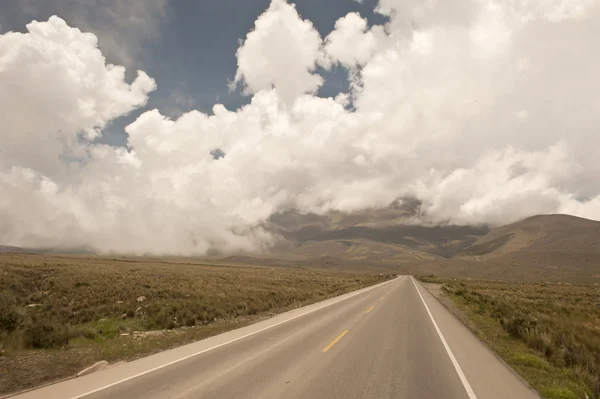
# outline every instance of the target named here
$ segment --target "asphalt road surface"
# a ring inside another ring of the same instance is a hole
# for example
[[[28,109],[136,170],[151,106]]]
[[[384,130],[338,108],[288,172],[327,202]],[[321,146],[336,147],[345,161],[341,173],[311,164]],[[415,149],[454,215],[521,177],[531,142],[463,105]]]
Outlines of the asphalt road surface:
[[[292,311],[253,325],[83,377],[74,379],[16,396],[20,399],[44,398],[87,399],[127,399],[276,398],[336,399],[341,398],[423,398],[496,399],[539,398],[528,387],[415,280],[407,275],[392,281]]]

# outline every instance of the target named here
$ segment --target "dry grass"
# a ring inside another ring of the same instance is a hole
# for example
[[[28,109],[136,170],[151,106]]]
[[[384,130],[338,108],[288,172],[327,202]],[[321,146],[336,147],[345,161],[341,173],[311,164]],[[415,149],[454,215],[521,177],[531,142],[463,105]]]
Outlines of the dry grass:
[[[437,281],[443,284],[443,290],[466,316],[470,325],[484,342],[492,348],[545,398],[551,399],[600,398],[600,291],[597,285],[574,285],[562,283],[526,283],[498,281],[433,279],[425,277],[424,281]]]
[[[245,325],[270,315],[321,300],[385,280],[391,276],[386,275],[306,269],[214,266],[143,259],[113,259],[11,254],[2,254],[0,258],[0,378],[0,394],[23,389],[73,374],[92,362],[103,359],[110,361],[129,360]],[[161,331],[154,334],[121,335],[144,331]]]

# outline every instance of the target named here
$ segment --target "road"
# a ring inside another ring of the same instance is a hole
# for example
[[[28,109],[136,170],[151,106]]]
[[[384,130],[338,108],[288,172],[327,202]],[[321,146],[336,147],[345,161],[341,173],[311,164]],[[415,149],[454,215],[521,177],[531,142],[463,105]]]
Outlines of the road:
[[[361,398],[383,398],[533,399],[539,397],[532,391],[413,278],[402,276],[394,280],[276,316],[268,320],[191,344],[83,377],[74,379],[16,396],[20,399],[47,398],[84,399],[112,399],[119,398],[142,399],[261,398],[308,398],[312,399]]]

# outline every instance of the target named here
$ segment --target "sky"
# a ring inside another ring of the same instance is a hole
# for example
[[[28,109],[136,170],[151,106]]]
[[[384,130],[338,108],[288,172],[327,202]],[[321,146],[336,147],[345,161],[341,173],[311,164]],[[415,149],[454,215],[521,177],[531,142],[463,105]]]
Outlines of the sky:
[[[236,51],[239,43],[252,28],[256,19],[270,4],[269,0],[183,0],[179,1],[157,0],[4,0],[0,6],[0,34],[9,31],[25,32],[27,24],[33,20],[46,21],[53,15],[59,16],[71,26],[94,33],[99,39],[98,46],[108,62],[126,66],[128,79],[134,77],[136,69],[142,69],[157,81],[157,89],[150,94],[146,109],[158,108],[167,115],[174,118],[193,109],[209,113],[215,103],[221,103],[229,109],[236,109],[250,101],[250,97],[242,95],[242,89],[232,90],[227,86],[236,74]],[[300,14],[312,21],[316,29],[324,36],[332,30],[336,20],[350,12],[360,12],[373,24],[385,23],[387,17],[373,12],[377,1],[370,0],[360,3],[353,0],[330,0],[324,3],[317,0],[302,0],[295,3]],[[139,109],[114,121],[105,129],[99,141],[106,144],[124,146],[128,142],[124,127],[135,120],[144,110]],[[319,91],[319,95],[327,97],[349,89],[344,69],[322,71],[328,78]]]
[[[594,0],[341,0],[288,2],[284,0],[213,1],[123,0],[4,0],[0,8],[0,236],[3,245],[68,247],[87,246],[101,252],[172,254],[203,254],[215,249],[225,252],[268,250],[279,238],[261,226],[271,215],[289,210],[321,214],[336,210],[347,212],[388,206],[397,199],[417,197],[422,203],[419,223],[502,224],[539,213],[564,213],[600,220],[600,134],[600,50],[600,1]]]

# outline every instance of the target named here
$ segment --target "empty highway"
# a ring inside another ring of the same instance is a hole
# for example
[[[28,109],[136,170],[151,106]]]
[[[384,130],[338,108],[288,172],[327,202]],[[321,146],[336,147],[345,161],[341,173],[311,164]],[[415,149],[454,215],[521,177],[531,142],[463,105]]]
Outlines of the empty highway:
[[[276,316],[256,324],[83,377],[70,380],[16,396],[20,399],[47,398],[84,399],[104,399],[127,398],[133,399],[268,398],[306,398],[310,399],[365,398],[425,398],[492,399],[539,398],[412,277],[404,276],[394,280]]]

